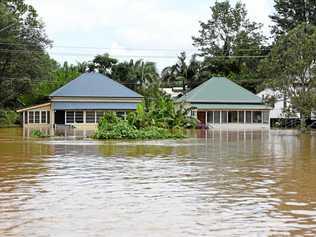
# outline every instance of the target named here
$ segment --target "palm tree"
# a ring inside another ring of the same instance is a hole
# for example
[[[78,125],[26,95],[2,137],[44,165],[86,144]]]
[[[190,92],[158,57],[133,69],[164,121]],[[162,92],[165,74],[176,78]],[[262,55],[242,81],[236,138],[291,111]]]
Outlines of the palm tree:
[[[162,71],[161,76],[162,80],[166,83],[168,87],[171,86],[182,86],[184,92],[188,89],[192,89],[198,80],[200,76],[201,67],[201,63],[197,60],[197,56],[193,55],[188,65],[186,62],[187,57],[185,52],[181,52],[179,57],[178,55],[178,62],[174,65],[167,67]]]

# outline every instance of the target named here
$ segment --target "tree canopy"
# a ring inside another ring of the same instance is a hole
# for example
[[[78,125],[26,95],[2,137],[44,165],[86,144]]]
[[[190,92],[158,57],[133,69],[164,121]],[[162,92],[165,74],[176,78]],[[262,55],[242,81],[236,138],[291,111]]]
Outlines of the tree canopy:
[[[274,0],[275,4],[274,6],[276,11],[271,17],[272,21],[276,24],[273,26],[272,32],[278,35],[285,33],[294,28],[299,24],[304,23],[316,25],[316,0]]]
[[[206,22],[200,22],[200,27],[199,36],[193,38],[193,45],[199,48],[200,55],[205,58],[203,62],[203,67],[213,75],[217,75],[226,76],[234,80],[238,83],[243,85],[243,79],[244,80],[253,80],[254,85],[259,83],[255,80],[256,76],[257,67],[260,61],[267,53],[266,38],[261,31],[262,27],[262,24],[250,21],[248,17],[245,5],[238,1],[234,6],[227,0],[222,2],[215,2],[214,6],[211,7],[211,18]],[[253,88],[244,85],[244,86],[253,91]]]
[[[0,107],[8,107],[17,105],[19,96],[23,95],[31,90],[32,81],[36,81],[49,78],[56,65],[55,61],[51,59],[45,51],[46,47],[50,46],[51,42],[46,36],[43,23],[39,19],[36,11],[32,6],[25,3],[21,0],[9,0],[0,2],[0,61]]]
[[[266,84],[271,87],[281,91],[290,99],[293,105],[294,109],[300,113],[302,117],[302,122],[306,118],[310,117],[312,110],[316,108],[316,58],[316,26],[310,24],[302,23],[281,37],[274,45],[271,51],[269,58],[264,60],[261,67],[265,71],[267,79]]]

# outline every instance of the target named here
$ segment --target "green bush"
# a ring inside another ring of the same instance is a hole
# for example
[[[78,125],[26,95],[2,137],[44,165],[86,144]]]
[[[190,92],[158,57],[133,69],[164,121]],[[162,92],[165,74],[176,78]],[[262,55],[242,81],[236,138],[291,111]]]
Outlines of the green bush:
[[[19,116],[15,111],[5,110],[0,110],[0,127],[3,126],[11,126],[17,124]]]
[[[159,88],[146,95],[145,94],[144,103],[139,104],[135,112],[130,112],[125,120],[117,117],[115,113],[106,113],[99,123],[97,131],[94,137],[98,139],[157,139],[180,138],[185,138],[183,130],[185,128],[191,128],[195,127],[197,123],[197,119],[187,116],[192,108],[185,109],[182,104],[176,105],[171,98],[160,93]]]
[[[48,137],[45,133],[39,130],[32,130],[31,135],[31,137],[42,138]]]
[[[113,113],[106,113],[99,123],[97,131],[93,138],[100,139],[157,139],[180,138],[184,138],[183,131],[181,130],[171,130],[163,128],[156,127],[138,128],[130,121],[119,118]]]

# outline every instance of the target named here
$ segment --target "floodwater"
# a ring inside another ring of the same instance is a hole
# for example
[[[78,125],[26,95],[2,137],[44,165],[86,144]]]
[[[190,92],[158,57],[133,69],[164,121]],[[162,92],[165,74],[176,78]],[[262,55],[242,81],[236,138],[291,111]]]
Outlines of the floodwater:
[[[190,138],[182,140],[156,141],[121,141],[103,142],[86,139],[66,138],[35,139],[23,137],[22,129],[0,129],[0,236],[34,237],[51,236],[79,237],[94,236],[258,236],[316,236],[316,134],[300,135],[293,131],[199,131],[190,133]]]

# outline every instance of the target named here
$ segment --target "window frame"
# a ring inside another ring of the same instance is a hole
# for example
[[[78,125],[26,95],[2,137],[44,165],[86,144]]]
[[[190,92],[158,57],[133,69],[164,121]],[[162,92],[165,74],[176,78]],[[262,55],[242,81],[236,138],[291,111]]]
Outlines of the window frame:
[[[75,111],[65,111],[66,115],[65,113],[65,124],[75,124]],[[68,114],[72,114],[71,113],[73,114],[72,119],[73,122],[69,122],[69,119]]]
[[[238,123],[240,124],[244,124],[245,122],[245,111],[238,111]],[[242,115],[242,119],[241,121],[241,116],[239,115]]]
[[[91,110],[89,111],[85,111],[85,123],[88,124],[96,124],[96,111],[91,111]],[[88,118],[88,114],[91,113],[91,116],[93,113],[93,123],[92,120],[92,116]]]
[[[228,111],[221,111],[221,124],[228,124]],[[224,119],[225,117],[225,121]]]
[[[235,111],[231,110],[233,111],[228,111],[227,114],[227,123],[238,123],[238,111]],[[234,116],[232,115],[235,115],[236,121],[233,121]],[[230,120],[231,118],[231,122]]]
[[[40,123],[42,124],[46,124],[47,122],[47,111],[43,110],[41,112]]]
[[[34,124],[41,124],[41,111],[37,110],[38,111],[34,111]],[[38,114],[38,118],[37,116]]]
[[[214,111],[207,111],[207,123],[214,124]]]
[[[214,111],[214,124],[221,124],[221,111]],[[217,116],[219,117],[216,117]]]
[[[28,111],[29,115],[28,117],[29,121],[28,119],[29,123],[30,124],[34,124],[34,111]]]
[[[252,123],[257,124],[262,124],[263,122],[263,115],[262,111],[253,111],[252,122]],[[254,115],[259,115],[260,114],[259,118],[258,116],[254,117],[256,116]],[[257,120],[258,117],[259,119]]]
[[[75,111],[75,115],[74,119],[75,123],[73,124],[84,124],[85,122],[84,113],[85,115],[84,111]],[[79,120],[76,119],[80,118],[81,119],[82,117],[82,120],[77,121]],[[79,116],[79,113],[81,113],[83,114]]]
[[[246,112],[245,123],[248,124],[252,124],[252,111],[244,111]],[[248,115],[250,115],[250,119],[249,117],[250,120],[248,120]]]

